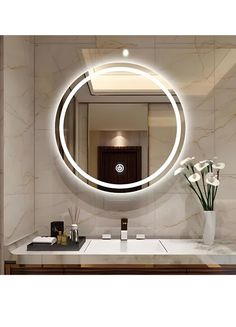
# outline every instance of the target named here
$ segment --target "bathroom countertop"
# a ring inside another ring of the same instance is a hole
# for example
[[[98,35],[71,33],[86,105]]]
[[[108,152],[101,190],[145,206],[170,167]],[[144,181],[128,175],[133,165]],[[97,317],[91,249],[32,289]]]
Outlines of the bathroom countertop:
[[[94,239],[87,239],[79,251],[27,251],[27,245],[31,242],[27,242],[13,249],[9,250],[11,259],[15,260],[19,263],[26,264],[182,264],[232,264],[236,264],[236,243],[223,241],[217,241],[211,246],[203,245],[202,240],[194,239],[150,239],[140,240],[130,239],[127,241],[121,241],[117,239],[108,240]]]

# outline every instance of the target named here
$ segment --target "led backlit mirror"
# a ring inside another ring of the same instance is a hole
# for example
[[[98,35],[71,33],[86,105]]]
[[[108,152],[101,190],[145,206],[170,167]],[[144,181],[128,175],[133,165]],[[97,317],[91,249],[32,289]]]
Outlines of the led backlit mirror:
[[[182,107],[177,95],[170,85],[159,75],[143,66],[133,64],[115,63],[93,68],[82,75],[66,90],[57,110],[55,125],[55,129],[57,145],[65,164],[72,170],[76,177],[92,186],[104,191],[113,192],[131,192],[140,190],[156,182],[168,172],[175,162],[182,148],[185,134],[185,121]]]

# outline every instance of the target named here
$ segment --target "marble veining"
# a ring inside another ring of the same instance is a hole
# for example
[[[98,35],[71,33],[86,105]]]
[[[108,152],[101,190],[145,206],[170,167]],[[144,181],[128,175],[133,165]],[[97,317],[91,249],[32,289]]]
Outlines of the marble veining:
[[[34,38],[26,36],[8,36],[4,38],[4,102],[4,201],[4,243],[8,244],[34,231]]]

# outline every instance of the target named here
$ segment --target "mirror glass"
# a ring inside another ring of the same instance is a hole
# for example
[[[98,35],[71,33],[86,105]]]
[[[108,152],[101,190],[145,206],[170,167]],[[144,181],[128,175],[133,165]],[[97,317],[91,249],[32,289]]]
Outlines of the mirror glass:
[[[156,73],[140,65],[123,64],[108,64],[91,69],[77,79],[66,91],[61,101],[57,111],[55,126],[57,145],[65,163],[74,173],[77,177],[92,186],[104,191],[113,192],[131,192],[141,190],[155,182],[168,172],[178,157],[182,148],[185,134],[185,124],[182,106],[176,94],[167,82]]]

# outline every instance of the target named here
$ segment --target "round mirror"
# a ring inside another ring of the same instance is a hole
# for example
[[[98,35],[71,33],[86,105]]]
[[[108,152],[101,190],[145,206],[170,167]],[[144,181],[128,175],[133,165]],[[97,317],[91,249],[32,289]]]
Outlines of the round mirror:
[[[183,145],[185,133],[185,123],[183,109],[177,95],[170,85],[157,73],[139,65],[126,63],[113,63],[93,68],[82,75],[66,90],[58,107],[55,122],[56,141],[61,155],[66,165],[79,178],[86,183],[101,190],[111,192],[131,192],[140,190],[156,182],[170,170],[179,155]]]

